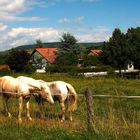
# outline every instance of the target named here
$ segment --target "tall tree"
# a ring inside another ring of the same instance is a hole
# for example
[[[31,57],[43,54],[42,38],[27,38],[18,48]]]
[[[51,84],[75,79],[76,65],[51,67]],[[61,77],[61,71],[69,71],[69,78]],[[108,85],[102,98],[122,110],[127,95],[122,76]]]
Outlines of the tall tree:
[[[131,50],[130,53],[130,57],[134,64],[135,68],[138,68],[139,70],[140,66],[140,27],[136,27],[138,28],[132,28],[128,29],[127,33],[126,34],[127,40]]]
[[[37,38],[36,43],[35,45],[39,48],[43,48],[43,43],[39,38],[38,40]]]
[[[23,71],[28,62],[30,58],[30,55],[27,51],[23,50],[18,50],[12,49],[9,54],[6,60],[6,62],[10,67],[11,69],[17,71],[15,72],[19,72]]]
[[[78,57],[80,52],[80,48],[75,37],[69,33],[64,33],[62,36],[62,38],[60,40],[59,50],[57,56],[57,64],[62,65],[64,65],[65,62],[65,65],[76,65],[78,62]]]
[[[103,48],[102,60],[105,64],[109,65],[113,65],[111,66],[118,68],[121,74],[121,69],[125,69],[127,65],[130,61],[129,54],[130,51],[126,37],[124,33],[122,33],[120,29],[116,28],[113,33],[111,38],[110,39]]]

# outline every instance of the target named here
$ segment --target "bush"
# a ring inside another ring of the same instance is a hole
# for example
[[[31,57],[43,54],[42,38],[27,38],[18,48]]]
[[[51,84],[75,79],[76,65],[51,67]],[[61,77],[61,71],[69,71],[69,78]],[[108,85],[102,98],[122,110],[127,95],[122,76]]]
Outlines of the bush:
[[[78,73],[95,72],[97,72],[108,71],[110,67],[108,66],[104,66],[90,67],[84,67],[70,66],[63,66],[53,65],[51,66],[47,66],[46,68],[46,72],[51,73],[67,73],[71,75],[78,75]]]
[[[1,70],[0,71],[0,76],[11,75],[9,74],[13,73],[11,70],[3,69]]]
[[[107,74],[110,76],[115,76],[116,75],[115,72],[114,68],[113,68],[109,66],[107,68]]]
[[[74,71],[74,72],[78,71],[76,70],[80,68],[77,67],[75,66],[62,66],[55,65],[51,66],[47,66],[46,68],[46,72],[53,73],[68,73]]]
[[[123,77],[128,78],[140,78],[140,72],[138,71],[134,72],[131,72],[123,73]]]
[[[23,72],[28,73],[30,74],[35,72],[36,68],[32,65],[30,64],[28,64],[24,67]]]

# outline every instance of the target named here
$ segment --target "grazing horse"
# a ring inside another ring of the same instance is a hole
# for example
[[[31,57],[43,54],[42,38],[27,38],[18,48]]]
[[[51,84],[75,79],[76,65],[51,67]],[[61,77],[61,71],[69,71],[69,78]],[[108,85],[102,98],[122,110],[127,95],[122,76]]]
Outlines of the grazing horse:
[[[76,110],[77,108],[77,94],[73,86],[68,83],[61,81],[54,81],[52,82],[46,82],[47,85],[50,89],[52,96],[54,100],[54,101],[58,101],[60,104],[62,112],[62,117],[61,121],[64,121],[65,119],[65,114],[66,110],[65,103],[67,99],[68,105],[67,111],[70,113],[70,119],[72,122],[72,116],[71,112]],[[40,106],[40,108],[43,104],[43,100],[45,100],[40,97],[42,96],[39,96],[37,97],[36,95],[36,100]],[[44,81],[40,80],[38,81],[42,82]]]
[[[8,104],[8,99],[11,97],[18,97],[19,101],[19,110],[18,119],[20,124],[22,122],[21,115],[23,107],[23,99],[26,99],[27,118],[30,120],[32,120],[31,116],[30,118],[29,106],[29,102],[30,96],[36,92],[37,93],[44,99],[48,100],[50,103],[54,103],[54,102],[51,95],[50,94],[51,93],[45,90],[47,89],[45,89],[41,86],[33,86],[32,83],[29,85],[20,81],[19,79],[14,78],[10,76],[5,76],[0,78],[0,87],[1,93],[3,96],[5,103],[5,108],[7,113],[10,118],[11,116],[11,115],[9,111]],[[38,81],[35,82],[38,83]],[[51,96],[47,96],[49,95],[50,95]]]
[[[38,80],[36,80],[32,78],[23,76],[20,76],[15,79],[17,79],[21,82],[28,85],[32,87],[33,85],[33,87],[37,87],[37,88],[42,90],[38,91],[37,96],[39,94],[42,98],[46,100],[50,103],[54,104],[54,101],[51,94],[50,90],[48,86],[47,87],[45,82],[41,82]],[[33,94],[34,92],[33,96],[35,94],[36,96],[36,91],[32,91]],[[44,90],[44,92],[40,92],[43,90]]]

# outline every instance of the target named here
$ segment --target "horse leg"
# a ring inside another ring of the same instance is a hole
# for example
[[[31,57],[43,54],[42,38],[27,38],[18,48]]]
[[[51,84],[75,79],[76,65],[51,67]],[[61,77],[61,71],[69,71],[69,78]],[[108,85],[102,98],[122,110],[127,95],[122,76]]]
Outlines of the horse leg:
[[[18,117],[19,123],[22,123],[21,115],[23,108],[23,97],[21,95],[19,98],[19,112]]]
[[[3,96],[4,104],[4,108],[9,118],[11,118],[11,113],[9,112],[9,108],[8,103],[9,97],[5,96]]]
[[[69,110],[70,117],[70,121],[73,121],[72,114],[71,110],[70,112]]]
[[[66,109],[64,103],[65,102],[61,102],[60,104],[62,112],[62,117],[61,121],[62,123],[65,119],[65,113]]]
[[[41,113],[40,116],[42,119],[45,115],[43,108],[44,104],[43,106],[43,102],[39,102],[41,103],[38,103],[39,109]]]
[[[30,120],[31,122],[32,119],[30,115],[30,108],[29,99],[27,99],[26,107],[26,111],[28,120]]]

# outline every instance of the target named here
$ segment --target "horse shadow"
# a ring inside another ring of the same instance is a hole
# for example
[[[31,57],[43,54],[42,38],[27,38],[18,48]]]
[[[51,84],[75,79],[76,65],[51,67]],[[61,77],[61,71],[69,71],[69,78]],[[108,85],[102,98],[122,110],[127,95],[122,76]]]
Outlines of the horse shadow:
[[[56,114],[44,113],[42,114],[41,112],[37,111],[35,112],[34,113],[34,118],[47,120],[50,119],[61,119],[62,117],[62,115],[60,114]]]

